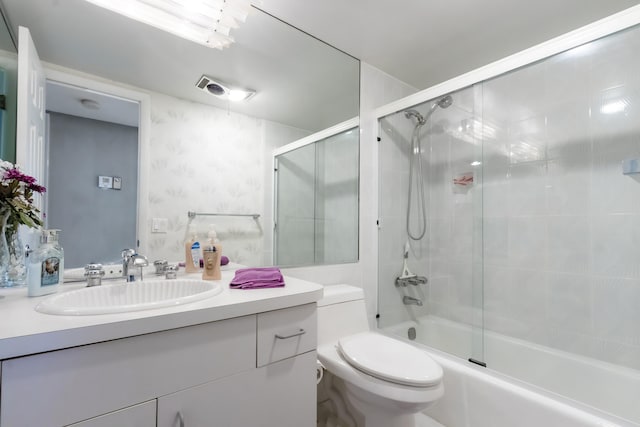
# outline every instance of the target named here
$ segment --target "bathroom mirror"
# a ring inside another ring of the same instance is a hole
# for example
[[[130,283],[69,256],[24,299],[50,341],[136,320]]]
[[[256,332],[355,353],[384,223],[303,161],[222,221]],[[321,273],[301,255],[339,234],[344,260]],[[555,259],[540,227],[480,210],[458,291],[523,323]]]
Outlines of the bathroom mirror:
[[[18,59],[17,58],[17,49],[11,34],[6,24],[2,10],[0,10],[0,158],[8,161],[15,162],[15,130],[17,101],[16,96]]]
[[[148,256],[150,261],[157,259],[179,260],[184,257],[184,240],[188,224],[192,223],[205,238],[210,226],[215,227],[230,259],[246,265],[267,265],[272,263],[273,218],[272,205],[272,154],[274,149],[357,116],[359,105],[359,61],[262,11],[254,8],[247,21],[232,32],[235,42],[223,51],[201,46],[97,7],[83,0],[1,0],[11,27],[15,29],[21,25],[29,28],[39,54],[46,67],[76,73],[148,93],[150,113],[148,155],[139,168],[139,185],[149,191],[138,200],[137,237],[140,252]],[[234,103],[216,98],[195,86],[203,74],[228,85],[256,90],[256,94],[245,103]],[[187,218],[188,211],[200,213],[238,214],[258,214],[250,217],[227,216]],[[91,259],[104,262],[117,261],[121,248],[113,247],[114,259]],[[100,241],[105,230],[96,230],[95,240]]]

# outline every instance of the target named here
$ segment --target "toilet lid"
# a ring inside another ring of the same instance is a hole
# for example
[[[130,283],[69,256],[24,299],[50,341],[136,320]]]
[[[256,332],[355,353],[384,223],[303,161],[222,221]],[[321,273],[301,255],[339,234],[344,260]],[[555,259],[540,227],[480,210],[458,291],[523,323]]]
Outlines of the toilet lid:
[[[434,386],[441,382],[442,376],[442,368],[423,351],[407,343],[376,333],[366,332],[341,338],[338,342],[338,350],[350,365],[368,374],[381,379],[400,384],[422,387]]]

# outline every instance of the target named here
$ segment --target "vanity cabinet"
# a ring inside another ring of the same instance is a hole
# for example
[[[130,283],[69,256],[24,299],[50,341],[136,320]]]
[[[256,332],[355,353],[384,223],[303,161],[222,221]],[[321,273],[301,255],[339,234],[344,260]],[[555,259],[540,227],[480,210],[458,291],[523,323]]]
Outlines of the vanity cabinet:
[[[156,400],[154,400],[136,405],[93,418],[82,422],[72,424],[67,427],[156,427]]]
[[[232,427],[285,427],[314,427],[316,423],[315,418],[316,396],[315,392],[316,376],[315,372],[316,352],[312,351],[299,356],[287,359],[264,367],[241,373],[166,396],[158,398],[158,427],[196,427],[209,426]]]
[[[126,425],[117,420],[141,417],[136,427],[151,425],[166,427],[180,427],[179,416],[183,418],[183,427],[202,426],[315,426],[316,303],[126,338],[15,358],[2,361],[2,372],[0,400],[0,427],[62,426],[99,427],[106,425]],[[264,318],[269,319],[268,328],[259,326]]]

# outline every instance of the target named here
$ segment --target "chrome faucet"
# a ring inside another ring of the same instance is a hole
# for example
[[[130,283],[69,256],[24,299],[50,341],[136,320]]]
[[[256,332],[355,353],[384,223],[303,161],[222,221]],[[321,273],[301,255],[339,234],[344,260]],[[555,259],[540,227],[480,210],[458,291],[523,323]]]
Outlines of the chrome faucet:
[[[149,265],[148,260],[146,257],[137,253],[132,249],[126,249],[121,252],[123,263],[123,277],[125,277],[127,282],[135,281],[135,276],[129,272],[131,268],[139,268],[139,273],[140,281],[144,280],[143,279],[143,268]]]
[[[424,304],[423,303],[420,299],[408,296],[403,296],[403,303],[406,305],[414,305],[421,306]]]
[[[131,281],[130,280],[129,275],[129,266],[130,258],[136,253],[134,249],[125,249],[121,252],[122,262],[122,276],[125,277],[127,282]]]

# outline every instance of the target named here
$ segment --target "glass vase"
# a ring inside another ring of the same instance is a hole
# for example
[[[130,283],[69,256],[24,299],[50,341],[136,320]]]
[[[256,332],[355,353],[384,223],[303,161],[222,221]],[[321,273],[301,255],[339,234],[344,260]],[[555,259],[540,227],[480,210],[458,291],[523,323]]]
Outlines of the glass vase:
[[[18,233],[17,228],[8,224],[9,216],[9,212],[4,212],[0,215],[0,219],[2,226],[0,232],[0,288],[26,286],[26,274],[27,272],[25,258],[25,251]]]

